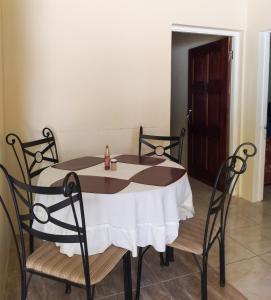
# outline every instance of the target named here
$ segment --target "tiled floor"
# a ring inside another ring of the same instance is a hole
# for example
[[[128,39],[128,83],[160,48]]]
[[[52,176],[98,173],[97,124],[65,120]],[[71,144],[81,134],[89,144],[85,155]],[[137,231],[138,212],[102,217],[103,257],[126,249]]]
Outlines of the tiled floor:
[[[226,245],[226,275],[228,283],[224,289],[219,287],[218,272],[218,248],[216,244],[211,251],[209,258],[208,290],[210,299],[229,299],[233,300],[242,299],[271,299],[271,198],[260,203],[253,204],[241,199],[234,198],[232,202],[228,221]],[[175,262],[168,267],[160,268],[158,255],[152,250],[146,254],[143,268],[142,285],[142,300],[157,299],[157,300],[178,299],[200,299],[200,283],[198,271],[190,255],[175,251]],[[84,299],[84,294],[82,290],[74,288],[71,295],[64,295],[64,285],[33,276],[30,286],[28,300],[39,299]],[[122,288],[122,270],[121,265],[105,280],[97,286],[96,299],[104,299],[113,300],[123,299]],[[211,188],[191,178],[191,182],[196,212],[205,216]],[[11,252],[7,291],[7,300],[19,299],[19,280],[14,250]],[[133,278],[136,278],[135,260],[133,260]]]
[[[271,185],[265,185],[264,188],[264,200],[266,201],[270,200],[271,202]]]

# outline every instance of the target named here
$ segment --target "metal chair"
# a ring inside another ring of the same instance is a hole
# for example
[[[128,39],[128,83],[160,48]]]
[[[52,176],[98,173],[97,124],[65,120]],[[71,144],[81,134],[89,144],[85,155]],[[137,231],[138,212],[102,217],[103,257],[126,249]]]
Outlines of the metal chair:
[[[171,160],[180,164],[181,164],[182,159],[183,143],[185,135],[185,128],[182,128],[179,136],[163,136],[149,135],[143,134],[143,128],[144,127],[140,126],[139,139],[139,156],[141,156],[142,154],[142,143],[153,150],[143,155],[149,156],[155,155],[160,156],[165,156]],[[168,141],[170,145],[163,147],[165,146],[159,145],[153,145],[150,141],[150,140],[159,141]],[[170,154],[165,151],[170,150],[175,147],[178,147],[178,154],[177,159]]]
[[[42,131],[43,138],[36,140],[28,142],[22,142],[18,135],[11,133],[6,136],[6,141],[8,145],[12,146],[15,155],[21,171],[23,178],[24,182],[31,185],[32,183],[32,179],[40,174],[46,168],[51,165],[59,162],[58,154],[55,140],[54,135],[51,129],[46,127]],[[48,166],[42,166],[40,169],[40,163],[48,161]],[[39,147],[38,151],[35,147]],[[18,144],[19,149],[16,148]]]
[[[163,136],[151,135],[143,134],[143,128],[144,127],[140,126],[139,137],[139,156],[142,156],[142,143],[152,150],[143,155],[148,156],[154,155],[159,156],[164,156],[177,163],[181,165],[182,157],[183,145],[185,134],[185,128],[181,128],[179,136]],[[142,271],[142,263],[143,257],[150,247],[151,246],[147,246],[144,250],[142,247],[138,247],[138,264],[137,277],[140,278]],[[178,147],[177,152],[178,154],[177,159],[166,151],[176,147]],[[159,145],[158,146],[151,143],[150,141],[160,141],[164,142],[165,141],[169,142],[169,145],[165,146]],[[158,254],[160,254],[160,265],[164,267],[167,263],[164,258],[163,252]],[[174,253],[172,248],[168,250],[171,260],[174,260]],[[137,281],[137,292],[136,299],[139,299],[139,295],[138,290],[140,290],[140,281]]]
[[[36,177],[45,169],[51,165],[59,162],[58,154],[55,139],[53,133],[51,129],[46,127],[42,131],[43,138],[41,139],[28,142],[22,142],[18,135],[11,133],[6,136],[6,140],[7,144],[11,146],[13,150],[21,172],[24,183],[31,185],[33,184],[32,179]],[[33,237],[29,238],[30,246],[31,253],[34,249],[34,244]],[[33,201],[31,193],[27,193],[28,200],[32,203]],[[48,162],[46,166],[40,164],[46,162]]]
[[[233,192],[240,175],[246,172],[248,158],[255,155],[257,150],[254,144],[250,143],[244,143],[237,148],[233,155],[227,158],[218,171],[211,196],[207,215],[206,219],[196,216],[180,223],[180,233],[174,242],[167,246],[166,253],[166,265],[168,265],[171,260],[171,249],[180,250],[191,253],[193,256],[199,268],[201,275],[201,299],[206,300],[208,296],[207,289],[207,267],[209,251],[217,239],[219,243],[220,271],[220,285],[225,286],[225,232],[230,205]],[[139,275],[137,285],[137,300],[140,296],[140,277]],[[201,256],[201,261],[196,257]]]
[[[88,251],[84,210],[79,178],[73,171],[66,175],[62,186],[56,187],[47,187],[33,186],[19,181],[10,175],[4,167],[0,164],[0,168],[5,175],[11,192],[19,230],[19,240],[16,239],[15,230],[7,208],[2,198],[0,200],[6,214],[11,227],[18,256],[21,274],[21,300],[26,300],[29,281],[27,283],[27,274],[35,274],[44,277],[53,279],[64,283],[68,286],[72,285],[85,288],[86,292],[86,299],[90,300],[94,299],[95,285],[104,279],[123,258],[124,274],[124,281],[125,299],[132,299],[131,270],[131,263],[130,252],[124,249],[112,246],[106,249],[104,253],[89,256]],[[30,193],[34,195],[44,195],[47,197],[62,196],[63,200],[49,206],[40,203],[32,204],[24,193]],[[55,243],[75,243],[80,244],[81,255],[76,255],[69,257],[61,253]],[[29,255],[27,255],[24,232],[26,232],[40,239],[45,241],[42,246]],[[39,224],[51,223],[61,229],[68,230],[68,235],[56,233],[56,234],[41,232],[31,225],[34,220]],[[73,224],[66,223],[62,220],[57,219],[54,213],[65,208],[71,211],[73,218]]]

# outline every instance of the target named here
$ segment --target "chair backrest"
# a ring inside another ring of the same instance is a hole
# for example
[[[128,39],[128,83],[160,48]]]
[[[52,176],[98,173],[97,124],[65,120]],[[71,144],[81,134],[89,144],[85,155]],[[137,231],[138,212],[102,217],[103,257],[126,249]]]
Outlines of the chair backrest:
[[[20,267],[22,272],[26,264],[27,254],[24,231],[29,233],[37,238],[47,241],[61,243],[80,243],[80,247],[87,288],[90,284],[89,265],[84,209],[79,179],[76,173],[72,172],[68,173],[65,177],[62,186],[54,187],[49,187],[33,186],[17,180],[8,173],[4,166],[0,165],[0,168],[3,172],[8,182],[12,197],[14,207],[16,214],[19,231],[19,240],[16,239],[15,232],[15,227],[12,221],[6,205],[1,197],[0,201],[8,218],[14,236]],[[64,230],[65,234],[57,234],[43,232],[32,227],[33,220],[40,224],[52,224],[58,228],[57,232]],[[46,204],[38,202],[34,204],[24,195],[28,193],[46,196],[47,202],[49,197],[55,197],[53,204],[47,206]],[[57,219],[56,215],[51,215],[65,208],[69,209],[74,220],[71,224],[61,220]],[[67,229],[69,233],[67,234]]]
[[[18,135],[11,133],[6,136],[6,141],[8,145],[12,146],[15,155],[18,163],[25,183],[32,184],[32,179],[40,174],[46,168],[51,165],[59,162],[57,149],[55,139],[53,133],[51,129],[46,127],[42,131],[43,138],[36,140],[28,142],[22,142]],[[45,166],[39,164],[46,162],[48,164]]]
[[[144,127],[140,126],[139,139],[139,156],[141,156],[142,154],[142,144],[143,144],[152,149],[151,151],[143,155],[149,156],[155,155],[160,156],[165,156],[171,160],[181,164],[183,147],[183,143],[185,135],[185,128],[182,128],[179,136],[163,136],[151,135],[143,134],[143,128]],[[166,151],[171,149],[175,147],[178,147],[177,151],[178,155],[177,154],[177,159],[170,154],[166,152]],[[150,141],[168,141],[169,145],[165,146],[152,144]]]
[[[255,156],[257,152],[257,148],[256,147],[253,143],[247,142],[240,144],[236,149],[233,155],[234,156],[241,156],[244,160],[246,164],[248,159]],[[226,209],[225,209],[223,226],[224,234],[225,232],[226,224],[227,222],[227,218],[231,201],[233,190],[234,192],[234,188],[241,174],[237,174],[237,177],[233,187],[231,191],[231,194],[229,195],[228,200],[226,204]]]
[[[247,161],[249,157],[254,157],[257,151],[255,144],[250,143],[244,143],[238,146],[233,155],[228,157],[221,165],[218,171],[211,196],[207,216],[205,228],[203,247],[204,251],[208,251],[220,233],[222,239],[224,239],[225,232],[228,214],[233,192],[239,178],[241,174],[244,174],[247,168]],[[218,231],[215,230],[219,227]]]

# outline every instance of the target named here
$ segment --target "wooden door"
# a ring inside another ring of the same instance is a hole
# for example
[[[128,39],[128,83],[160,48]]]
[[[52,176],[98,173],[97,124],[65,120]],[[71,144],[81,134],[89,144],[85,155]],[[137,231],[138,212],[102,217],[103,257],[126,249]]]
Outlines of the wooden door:
[[[190,175],[208,184],[213,185],[215,177],[220,165],[226,159],[228,152],[229,120],[229,100],[230,78],[231,50],[231,38],[224,38],[224,39],[198,47],[189,50],[189,77],[188,108],[191,112],[188,124],[188,170]]]

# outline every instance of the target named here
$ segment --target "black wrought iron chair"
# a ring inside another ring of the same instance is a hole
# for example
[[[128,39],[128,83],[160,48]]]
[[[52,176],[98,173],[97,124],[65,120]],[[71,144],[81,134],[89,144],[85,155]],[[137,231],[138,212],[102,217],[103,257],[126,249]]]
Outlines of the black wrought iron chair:
[[[165,156],[171,160],[180,164],[181,164],[182,159],[183,143],[185,135],[185,128],[182,128],[179,136],[160,136],[143,134],[143,128],[144,127],[140,126],[139,141],[139,156],[141,156],[142,154],[142,143],[153,150],[143,155],[149,156],[155,155],[160,156]],[[176,147],[178,147],[178,152],[177,150],[178,155],[177,158],[168,153],[167,154],[167,150],[170,150]],[[165,146],[152,144],[150,141],[165,141],[169,142],[169,145]]]
[[[160,156],[164,156],[177,163],[181,164],[182,159],[183,145],[185,134],[185,128],[181,128],[179,136],[163,136],[151,135],[143,134],[143,128],[144,127],[140,126],[139,137],[139,156],[142,156],[142,143],[152,150],[143,155],[147,156],[154,156],[152,155]],[[142,270],[142,263],[143,257],[150,247],[150,246],[143,248],[138,246],[138,264],[137,277],[140,278]],[[178,154],[176,159],[172,154],[167,152],[167,150],[170,150],[178,146],[177,152]],[[150,141],[159,141],[166,142],[170,144],[166,146],[152,144]],[[167,264],[164,259],[164,254],[159,252],[160,256],[160,265],[163,266]],[[170,253],[170,257],[173,259],[174,254],[172,249],[168,250]],[[137,290],[141,289],[140,288],[140,281],[137,281]],[[137,293],[136,299],[139,299],[139,294]]]
[[[24,183],[31,185],[33,184],[32,179],[36,177],[45,169],[51,165],[59,162],[58,154],[55,140],[54,135],[51,129],[46,127],[42,131],[43,138],[36,140],[28,142],[22,142],[18,135],[11,133],[6,136],[6,140],[7,144],[11,146],[13,150],[21,172]],[[32,236],[29,240],[30,244],[31,253],[34,249],[34,242]],[[33,202],[31,193],[27,193],[28,200],[32,203]],[[46,161],[47,165],[41,165]]]
[[[86,299],[90,300],[94,299],[94,295],[95,285],[102,281],[123,258],[125,299],[132,299],[131,270],[130,252],[124,249],[112,246],[106,249],[104,253],[89,256],[88,251],[86,231],[84,210],[79,179],[75,172],[70,172],[64,179],[63,186],[57,187],[45,187],[33,186],[19,181],[12,177],[1,164],[0,168],[4,173],[8,182],[12,196],[14,206],[16,213],[19,230],[19,237],[18,241],[15,234],[14,225],[11,220],[8,209],[1,197],[0,200],[6,214],[12,230],[18,256],[21,274],[21,299],[26,300],[29,281],[27,283],[27,274],[33,274],[56,280],[71,285],[85,288],[86,292]],[[49,206],[39,203],[34,204],[24,195],[25,191],[34,195],[45,195],[48,197],[56,195],[62,196],[63,200]],[[60,234],[51,234],[40,231],[29,225],[34,221],[43,224],[49,223],[53,224],[60,229],[68,230],[68,235]],[[80,244],[81,255],[76,255],[69,257],[60,253],[59,248],[54,244],[57,243],[76,243]],[[27,232],[36,237],[45,241],[42,246],[29,255],[27,255],[24,232]],[[54,214],[63,208],[71,210],[74,221],[73,224],[66,223],[62,220],[57,219]]]
[[[166,256],[166,264],[168,265],[171,260],[171,255],[170,250],[173,249],[181,250],[192,254],[199,268],[201,275],[201,296],[203,300],[207,300],[207,267],[209,251],[216,240],[219,242],[220,272],[220,285],[225,286],[225,232],[230,205],[233,192],[240,175],[246,171],[248,158],[254,156],[257,150],[254,144],[250,143],[244,143],[237,148],[233,155],[227,158],[218,171],[211,196],[207,215],[206,219],[196,216],[180,223],[180,233],[176,240],[167,247]],[[139,275],[137,285],[137,300],[140,296],[140,277]],[[197,260],[197,256],[201,256],[201,261]]]
[[[15,155],[18,163],[25,183],[32,184],[32,179],[39,175],[46,168],[51,165],[59,162],[58,154],[55,140],[54,135],[51,129],[46,127],[42,131],[43,138],[36,140],[28,142],[22,142],[18,135],[11,133],[6,136],[6,141],[8,145],[12,146]],[[44,166],[39,165],[43,162],[48,162],[48,165]],[[39,149],[36,148],[39,147]]]

